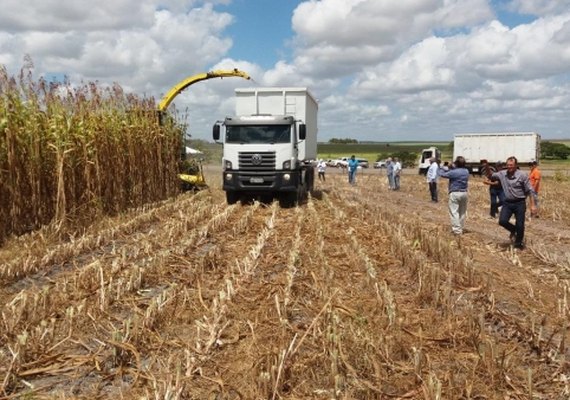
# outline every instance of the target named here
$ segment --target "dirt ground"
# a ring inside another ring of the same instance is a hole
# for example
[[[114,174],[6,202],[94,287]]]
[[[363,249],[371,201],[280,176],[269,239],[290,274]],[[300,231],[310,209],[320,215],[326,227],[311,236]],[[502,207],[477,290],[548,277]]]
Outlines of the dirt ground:
[[[219,168],[207,167],[205,176],[211,188],[94,223],[87,231],[72,236],[56,235],[51,228],[11,241],[0,250],[0,398],[96,399],[570,399],[570,352],[566,344],[570,311],[570,182],[547,177],[543,183],[540,218],[527,221],[525,251],[512,250],[507,232],[488,216],[488,191],[479,178],[471,178],[466,233],[458,238],[450,233],[445,180],[440,183],[440,203],[431,203],[425,179],[409,171],[403,177],[400,191],[389,191],[383,170],[366,170],[357,177],[357,186],[349,186],[343,173],[329,169],[326,182],[318,182],[313,196],[297,208],[280,208],[277,203],[226,205]]]

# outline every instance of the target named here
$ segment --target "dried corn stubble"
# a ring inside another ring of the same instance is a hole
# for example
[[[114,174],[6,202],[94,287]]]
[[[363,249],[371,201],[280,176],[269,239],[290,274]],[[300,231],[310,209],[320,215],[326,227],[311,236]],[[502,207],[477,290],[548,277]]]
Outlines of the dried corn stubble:
[[[201,201],[181,206],[189,211],[181,213],[174,207],[160,216],[155,224],[141,224],[142,230],[112,237],[101,261],[104,266],[81,262],[71,254],[68,259],[78,268],[52,275],[52,294],[35,302],[33,284],[26,289],[27,297],[4,307],[7,323],[16,327],[0,354],[0,381],[6,381],[3,394],[20,395],[27,390],[19,375],[37,389],[49,379],[57,379],[57,389],[41,389],[36,393],[69,398],[78,397],[169,398],[434,398],[519,397],[563,398],[567,384],[553,377],[563,370],[566,287],[561,274],[555,283],[546,267],[553,269],[554,257],[547,264],[531,253],[518,255],[521,265],[510,271],[509,280],[524,272],[521,298],[510,297],[509,285],[497,286],[507,276],[483,263],[481,248],[473,245],[478,230],[462,239],[461,245],[433,227],[448,221],[445,209],[433,208],[434,215],[423,215],[410,208],[403,219],[401,208],[385,206],[397,202],[414,206],[412,189],[386,195],[384,180],[369,179],[366,186],[350,187],[333,175],[327,179],[336,189],[322,193],[297,209],[249,205],[225,206],[220,189],[202,193]],[[541,281],[547,278],[555,284],[548,289],[561,295],[553,302]],[[25,331],[27,336],[21,359],[14,355]],[[71,391],[77,378],[89,383]],[[14,300],[16,295],[3,292],[2,298]],[[61,310],[51,322],[49,310]],[[65,374],[67,367],[75,369],[73,378]],[[546,322],[536,316],[548,314]],[[87,297],[72,297],[75,291]]]

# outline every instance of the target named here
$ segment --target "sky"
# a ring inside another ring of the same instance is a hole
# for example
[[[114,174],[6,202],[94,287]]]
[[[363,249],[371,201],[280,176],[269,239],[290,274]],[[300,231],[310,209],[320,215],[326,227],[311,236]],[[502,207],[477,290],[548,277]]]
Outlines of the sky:
[[[234,77],[202,81],[189,87],[176,98],[170,109],[188,123],[191,137],[210,141],[213,123],[235,112],[234,89],[254,86],[307,87],[319,103],[319,142],[334,138],[352,138],[362,141],[397,141],[402,140],[441,141],[452,140],[454,133],[532,131],[540,133],[544,139],[570,139],[570,0],[218,0],[210,1],[188,0],[0,0],[0,62],[14,75],[21,69],[27,55],[33,60],[34,76],[60,80],[64,75],[74,84],[97,82],[102,85],[118,83],[127,91],[159,100],[170,88],[189,76],[213,70],[238,68],[248,73],[254,81]]]

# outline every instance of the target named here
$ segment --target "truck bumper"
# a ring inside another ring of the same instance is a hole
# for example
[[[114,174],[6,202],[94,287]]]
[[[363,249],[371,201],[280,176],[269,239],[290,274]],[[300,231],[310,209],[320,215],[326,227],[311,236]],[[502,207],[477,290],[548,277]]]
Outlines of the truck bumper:
[[[223,172],[223,190],[228,191],[256,193],[281,192],[293,192],[297,191],[301,183],[301,175],[300,171],[277,171],[263,172],[227,170]]]

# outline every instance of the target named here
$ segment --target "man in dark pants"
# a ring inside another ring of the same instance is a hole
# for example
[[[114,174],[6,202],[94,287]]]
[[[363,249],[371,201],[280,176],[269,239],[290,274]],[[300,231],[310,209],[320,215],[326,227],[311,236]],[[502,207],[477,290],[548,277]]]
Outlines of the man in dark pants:
[[[517,159],[514,156],[507,158],[506,169],[492,174],[491,179],[498,179],[503,189],[505,198],[499,217],[499,225],[510,231],[510,238],[513,243],[515,248],[520,249],[524,248],[525,215],[526,211],[526,197],[530,198],[531,212],[535,212],[536,210],[532,193],[532,188],[527,174],[518,169]],[[513,214],[515,215],[515,224],[508,222]]]

